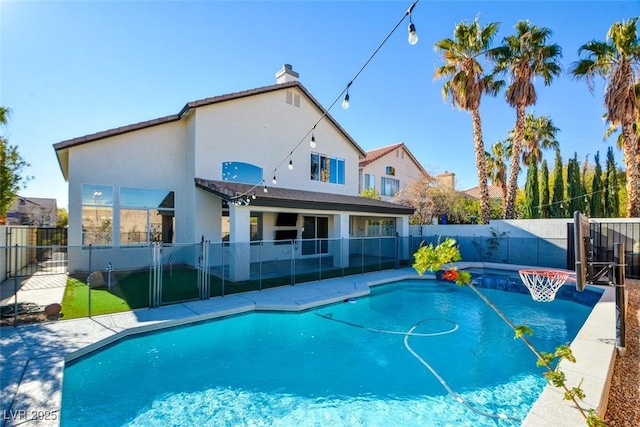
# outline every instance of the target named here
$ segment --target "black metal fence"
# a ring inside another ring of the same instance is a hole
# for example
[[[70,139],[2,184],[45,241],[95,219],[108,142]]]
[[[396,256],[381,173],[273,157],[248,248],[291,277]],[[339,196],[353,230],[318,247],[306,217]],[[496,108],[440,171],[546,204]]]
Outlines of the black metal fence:
[[[613,248],[616,243],[623,243],[625,250],[625,277],[635,279],[640,278],[640,222],[592,222],[590,225],[590,236],[592,244],[592,261],[599,262],[614,262]],[[567,223],[567,260],[566,269],[575,270],[574,223]]]

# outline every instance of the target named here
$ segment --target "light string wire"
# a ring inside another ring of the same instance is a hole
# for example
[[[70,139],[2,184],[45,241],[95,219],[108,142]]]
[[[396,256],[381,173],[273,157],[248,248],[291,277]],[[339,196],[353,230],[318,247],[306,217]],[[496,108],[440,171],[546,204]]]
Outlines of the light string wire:
[[[549,207],[560,204],[561,206],[565,202],[569,202],[573,200],[580,199],[586,197],[591,197],[599,193],[607,191],[607,190],[615,192],[624,187],[624,184],[619,183],[615,186],[608,186],[594,192],[585,193],[571,198],[565,199],[558,201],[536,206],[534,208],[541,210],[545,207]],[[589,203],[586,200],[585,203]]]
[[[408,16],[410,16],[419,0],[415,0],[406,11],[401,18],[369,57],[342,91],[338,95],[330,105],[322,114],[312,127],[299,141],[293,148],[275,167],[268,176],[274,176],[280,166],[286,162],[307,138],[315,130],[317,125],[328,115],[330,111],[349,89],[354,82],[369,64],[406,18]],[[233,201],[244,200],[245,196],[253,193],[256,188],[262,186],[266,189],[266,183],[264,179],[253,186],[248,190],[230,199]],[[246,203],[249,203],[247,199]]]

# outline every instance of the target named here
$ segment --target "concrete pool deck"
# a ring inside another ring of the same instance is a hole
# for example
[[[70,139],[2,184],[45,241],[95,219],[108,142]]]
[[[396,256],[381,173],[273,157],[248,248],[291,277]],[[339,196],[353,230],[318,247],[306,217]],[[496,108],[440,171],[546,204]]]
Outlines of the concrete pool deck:
[[[369,294],[371,286],[401,279],[420,277],[410,268],[389,270],[245,293],[148,309],[83,318],[20,326],[16,328],[6,327],[0,329],[0,407],[3,427],[15,426],[29,421],[30,426],[59,426],[64,363],[125,336],[140,332],[251,311],[299,311]],[[603,295],[571,345],[577,364],[562,364],[570,388],[576,386],[583,379],[582,388],[585,392],[584,408],[595,408],[603,417],[606,410],[609,385],[615,357],[615,305],[614,288],[605,286]],[[587,424],[572,403],[563,400],[563,392],[558,388],[547,386],[522,425],[527,427],[548,426],[581,426]],[[502,264],[459,263],[459,267],[505,268]]]

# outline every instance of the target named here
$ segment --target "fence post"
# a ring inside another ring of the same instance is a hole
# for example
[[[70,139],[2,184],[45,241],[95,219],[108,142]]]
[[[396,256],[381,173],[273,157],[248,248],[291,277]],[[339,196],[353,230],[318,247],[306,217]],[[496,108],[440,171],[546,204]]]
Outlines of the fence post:
[[[262,249],[264,241],[262,240],[260,240],[259,245],[259,255],[258,253],[259,259],[259,289],[261,292],[262,288]]]
[[[616,288],[615,296],[616,306],[616,345],[618,349],[618,354],[622,357],[624,357],[626,349],[626,319],[625,270],[625,260],[624,243],[614,243],[614,284]]]
[[[18,253],[18,245],[16,242],[15,246],[14,261],[14,323],[13,321],[14,327],[17,327],[18,303],[18,276],[17,272],[18,256],[17,251]]]
[[[88,267],[89,275],[87,279],[88,291],[88,316],[90,319],[91,315],[91,289],[92,257],[92,244],[89,244],[89,256]]]

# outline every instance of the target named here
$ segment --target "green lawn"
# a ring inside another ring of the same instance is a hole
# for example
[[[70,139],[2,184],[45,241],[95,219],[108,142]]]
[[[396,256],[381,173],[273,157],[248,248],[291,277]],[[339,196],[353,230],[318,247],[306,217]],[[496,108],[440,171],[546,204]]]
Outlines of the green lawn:
[[[89,289],[85,281],[69,278],[65,290],[62,303],[62,312],[65,319],[84,317],[89,316],[89,305],[91,309],[91,315],[115,313],[149,306],[149,270],[134,272],[115,272],[117,284],[110,289]],[[174,268],[170,272],[167,268],[163,272],[163,284],[162,303],[167,304],[183,301],[199,299],[197,284],[197,270],[190,268]],[[239,282],[233,282],[226,280],[224,284],[224,295],[239,293],[287,285],[291,285],[291,276],[264,278],[261,283],[257,280],[251,280]],[[295,283],[300,283],[341,276],[362,273],[362,267],[353,267],[348,269],[323,270],[321,277],[318,272],[299,274],[295,275]],[[216,276],[210,275],[210,297],[223,295],[222,280]],[[364,267],[365,272],[378,270],[378,264]],[[383,265],[383,268],[393,268],[393,265]]]

